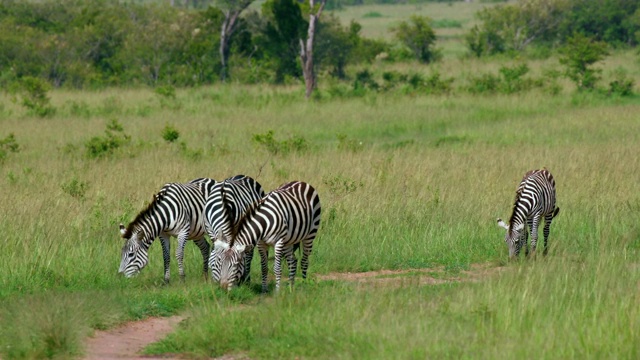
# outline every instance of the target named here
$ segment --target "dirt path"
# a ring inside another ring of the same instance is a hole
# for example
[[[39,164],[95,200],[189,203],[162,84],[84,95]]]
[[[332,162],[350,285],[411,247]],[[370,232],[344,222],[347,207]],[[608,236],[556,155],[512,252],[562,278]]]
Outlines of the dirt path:
[[[93,337],[88,340],[85,360],[121,360],[144,359],[181,359],[178,355],[168,354],[156,357],[140,355],[139,352],[147,345],[160,340],[170,333],[184,317],[174,316],[167,318],[152,318],[141,321],[127,323],[107,331],[96,331]],[[400,286],[408,282],[424,285],[433,285],[451,282],[476,282],[501,272],[506,267],[497,267],[493,264],[472,264],[469,270],[462,270],[458,272],[451,272],[442,267],[426,269],[400,270],[385,270],[356,273],[333,273],[316,276],[318,280],[352,281],[377,286]],[[234,360],[239,358],[228,354],[216,360]]]
[[[165,318],[150,318],[146,320],[126,323],[116,328],[105,331],[96,331],[93,337],[88,340],[87,345],[87,350],[84,359],[89,360],[104,360],[151,359],[179,359],[170,355],[159,357],[154,357],[139,355],[140,351],[149,344],[160,340],[170,333],[179,322],[184,318],[180,316],[174,316]]]

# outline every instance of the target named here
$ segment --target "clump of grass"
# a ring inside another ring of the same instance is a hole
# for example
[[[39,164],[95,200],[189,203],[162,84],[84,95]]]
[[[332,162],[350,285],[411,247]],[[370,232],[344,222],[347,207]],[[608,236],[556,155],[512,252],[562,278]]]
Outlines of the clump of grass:
[[[383,16],[380,12],[374,11],[370,11],[366,13],[361,17],[366,18],[382,18]]]
[[[270,153],[274,155],[280,154],[285,155],[294,152],[302,152],[308,149],[309,145],[306,139],[302,136],[294,135],[288,139],[282,140],[277,140],[275,139],[273,130],[269,130],[267,133],[261,134],[254,134],[252,137],[253,142],[266,150]]]

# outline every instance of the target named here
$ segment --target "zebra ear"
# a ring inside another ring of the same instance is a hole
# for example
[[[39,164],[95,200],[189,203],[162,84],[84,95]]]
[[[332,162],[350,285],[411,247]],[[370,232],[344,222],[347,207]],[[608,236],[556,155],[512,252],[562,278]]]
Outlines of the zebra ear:
[[[509,225],[505,223],[502,219],[498,218],[497,221],[497,222],[499,226],[505,228],[503,229],[509,230]]]
[[[524,223],[520,224],[519,224],[515,226],[513,230],[516,231],[520,231],[524,229]]]
[[[214,243],[214,249],[220,249],[225,250],[229,249],[229,244],[223,241],[217,240]]]
[[[119,228],[121,235],[124,236],[124,235],[126,231],[126,230],[123,224],[121,223],[120,222]]]
[[[246,247],[247,246],[243,245],[238,244],[234,246],[234,249],[239,253],[241,253],[245,251]]]

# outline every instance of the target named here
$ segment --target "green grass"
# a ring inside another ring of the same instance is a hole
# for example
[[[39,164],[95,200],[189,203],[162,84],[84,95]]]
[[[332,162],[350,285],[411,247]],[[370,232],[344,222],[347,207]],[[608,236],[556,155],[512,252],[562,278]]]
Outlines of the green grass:
[[[0,224],[4,231],[0,263],[0,358],[68,358],[83,353],[83,339],[95,329],[108,328],[127,320],[182,313],[190,317],[175,334],[148,349],[150,353],[175,352],[205,357],[241,352],[253,358],[469,358],[515,358],[537,353],[539,358],[637,358],[638,300],[640,232],[640,164],[637,159],[640,130],[638,97],[610,98],[595,94],[574,94],[568,85],[556,96],[537,91],[513,95],[474,96],[460,91],[448,96],[373,94],[347,99],[320,96],[320,101],[304,101],[301,87],[256,87],[231,85],[179,90],[169,107],[151,89],[114,89],[97,92],[54,91],[50,95],[57,114],[47,119],[34,118],[4,94],[0,99],[0,139],[13,132],[20,151],[8,152],[0,166]],[[183,285],[178,279],[176,262],[172,260],[172,284],[163,287],[161,249],[157,243],[150,248],[150,263],[137,278],[125,279],[116,274],[120,258],[119,222],[129,222],[164,183],[205,176],[220,179],[240,173],[256,177],[267,191],[289,180],[304,180],[318,188],[323,208],[322,224],[310,261],[310,279],[279,295],[259,296],[259,268],[253,267],[253,285],[225,294],[201,278],[201,257],[196,247],[188,244],[185,256],[187,280]],[[503,264],[508,252],[495,217],[508,218],[517,184],[527,170],[546,166],[556,176],[560,214],[551,229],[551,252],[547,258],[508,264],[506,270],[483,281],[433,286],[419,284],[417,271],[398,277],[393,286],[317,280],[316,273],[443,267],[452,274],[475,263]],[[129,139],[103,158],[87,157],[86,143],[95,136],[104,136],[106,127],[116,119]],[[307,146],[274,155],[252,139],[271,131],[278,142],[303,138]],[[497,64],[471,60],[457,73],[451,63],[442,64],[442,74],[458,78],[467,72],[497,70]],[[623,64],[637,83],[638,73],[627,53],[604,63],[604,71]],[[181,134],[177,142],[169,143],[162,138],[168,124]],[[532,71],[540,71],[547,63],[532,63]]]

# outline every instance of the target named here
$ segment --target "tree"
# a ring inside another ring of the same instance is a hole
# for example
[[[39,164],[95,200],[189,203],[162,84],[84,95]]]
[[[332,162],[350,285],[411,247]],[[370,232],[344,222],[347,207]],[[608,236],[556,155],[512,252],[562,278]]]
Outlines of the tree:
[[[236,29],[236,25],[240,14],[254,1],[252,0],[218,0],[217,2],[218,6],[224,14],[224,18],[221,29],[220,41],[220,45],[219,49],[221,62],[221,80],[225,81],[228,75],[228,65],[227,65],[229,54],[229,45],[230,39]]]
[[[562,50],[563,55],[558,61],[566,67],[565,75],[575,82],[579,90],[588,89],[594,89],[596,83],[599,79],[599,74],[602,69],[594,69],[590,66],[608,56],[607,43],[596,41],[579,33],[568,39],[567,44]]]
[[[305,96],[308,100],[316,86],[316,76],[314,71],[313,54],[313,47],[317,23],[326,4],[326,0],[321,0],[317,7],[315,0],[309,0],[309,21],[307,35],[306,39],[300,38],[300,56],[305,84]]]
[[[431,20],[427,17],[422,16],[412,15],[409,21],[402,21],[397,27],[393,29],[397,39],[409,48],[413,53],[418,61],[425,63],[429,63],[438,59],[440,56],[438,49],[434,49],[434,45],[436,38],[435,33],[430,25]]]
[[[265,60],[265,64],[274,68],[274,83],[280,83],[284,82],[286,76],[300,77],[301,71],[297,58],[299,51],[299,42],[303,35],[307,24],[302,15],[300,7],[297,0],[268,0],[263,5],[262,12],[263,18],[267,20],[265,24],[258,29],[256,36],[256,43],[263,53]]]

